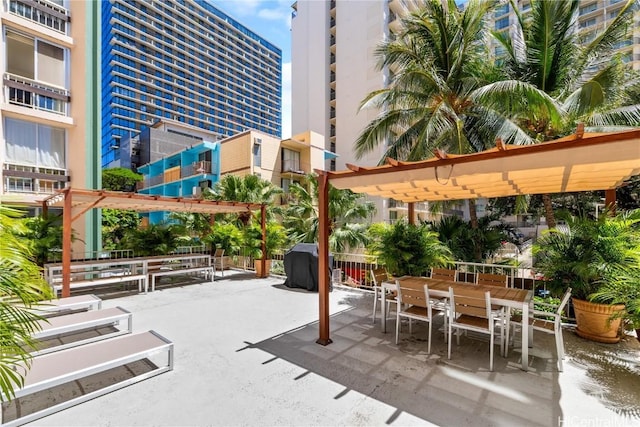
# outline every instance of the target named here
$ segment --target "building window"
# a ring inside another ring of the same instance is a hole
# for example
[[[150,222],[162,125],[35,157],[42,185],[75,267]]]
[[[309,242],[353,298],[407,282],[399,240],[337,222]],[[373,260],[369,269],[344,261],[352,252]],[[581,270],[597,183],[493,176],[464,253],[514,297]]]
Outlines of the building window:
[[[256,138],[254,141],[253,148],[253,161],[254,167],[261,167],[261,140]]]
[[[596,24],[596,18],[593,18],[580,22],[579,26],[580,28],[584,28],[592,26]]]
[[[295,151],[283,148],[281,152],[282,166],[282,172],[298,172],[301,170],[300,165],[300,152]]]
[[[498,30],[506,28],[509,26],[509,17],[505,17],[500,19],[495,22],[495,29]]]
[[[6,161],[35,166],[49,168],[66,169],[65,152],[65,130],[44,125],[10,118],[5,118]]]
[[[586,6],[580,7],[579,12],[580,17],[582,15],[587,14],[597,9],[597,3],[593,3],[591,4]]]
[[[46,82],[59,87],[66,87],[66,72],[64,56],[64,49],[55,46],[43,41],[8,31],[6,37],[7,61],[7,72],[14,75],[38,81]]]

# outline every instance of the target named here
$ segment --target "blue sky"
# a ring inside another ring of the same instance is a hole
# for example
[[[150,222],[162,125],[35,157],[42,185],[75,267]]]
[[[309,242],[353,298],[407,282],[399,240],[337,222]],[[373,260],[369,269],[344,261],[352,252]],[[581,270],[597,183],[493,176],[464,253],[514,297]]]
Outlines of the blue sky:
[[[278,47],[282,50],[282,59],[283,63],[282,78],[283,91],[282,96],[282,137],[287,138],[291,136],[291,54],[290,49],[291,31],[291,6],[295,0],[210,0],[215,6],[236,20]]]

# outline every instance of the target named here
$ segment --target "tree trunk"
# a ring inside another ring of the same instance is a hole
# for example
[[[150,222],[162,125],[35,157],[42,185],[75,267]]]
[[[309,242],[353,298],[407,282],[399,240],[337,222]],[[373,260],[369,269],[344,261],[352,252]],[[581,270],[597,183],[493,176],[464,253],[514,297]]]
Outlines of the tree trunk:
[[[470,199],[468,200],[469,208],[469,212],[470,224],[472,229],[477,229],[478,227],[478,221],[476,209],[476,203],[475,199]]]
[[[551,198],[550,194],[542,194],[542,199],[545,211],[545,215],[547,226],[550,228],[555,228],[556,226],[555,216],[552,205]]]

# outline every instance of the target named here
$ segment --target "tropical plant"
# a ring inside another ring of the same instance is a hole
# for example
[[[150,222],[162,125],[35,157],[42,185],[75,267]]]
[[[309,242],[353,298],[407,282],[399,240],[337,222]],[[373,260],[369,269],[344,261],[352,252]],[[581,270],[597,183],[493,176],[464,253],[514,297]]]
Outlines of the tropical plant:
[[[212,247],[212,252],[215,252],[215,248],[224,249],[226,255],[237,254],[243,245],[243,234],[234,223],[224,223],[216,222],[214,226],[210,228],[210,233],[203,238],[203,241]]]
[[[638,74],[629,70],[616,52],[620,41],[629,37],[629,31],[638,0],[627,0],[616,17],[602,28],[586,35],[579,33],[578,21],[580,0],[552,1],[531,0],[531,10],[523,16],[515,2],[511,0],[511,5],[516,15],[515,26],[508,32],[493,34],[505,51],[505,56],[499,59],[506,78],[511,80],[499,84],[516,86],[525,83],[532,85],[541,92],[538,100],[532,98],[529,107],[514,118],[535,141],[549,141],[575,132],[577,122],[585,123],[587,131],[614,131],[626,126],[637,126],[640,122],[640,105],[637,98],[629,97],[628,92],[638,88]],[[555,217],[551,197],[546,193],[543,198],[547,223],[552,229],[555,225]],[[556,101],[550,104],[542,94],[550,96]]]
[[[586,300],[593,298],[602,290],[611,289],[619,283],[621,271],[625,271],[627,277],[640,277],[640,210],[620,213],[614,217],[607,214],[600,215],[597,220],[584,217],[558,215],[566,221],[566,226],[548,230],[533,246],[533,253],[536,259],[534,267],[537,271],[542,272],[548,281],[548,288],[558,294],[563,293],[569,286],[573,289],[572,294],[575,298]],[[599,297],[602,301],[604,297],[601,293]]]
[[[265,241],[266,259],[271,259],[274,253],[282,249],[288,241],[285,229],[282,225],[276,222],[266,222],[266,228]],[[244,247],[248,249],[248,255],[257,260],[262,258],[262,232],[260,222],[254,221],[250,226],[245,228],[245,234]]]
[[[23,384],[23,377],[20,369],[15,369],[15,365],[22,364],[28,368],[31,358],[28,348],[34,345],[31,334],[39,329],[39,322],[41,318],[30,310],[33,303],[54,297],[50,287],[42,278],[39,267],[33,261],[30,245],[20,236],[27,232],[24,225],[19,219],[22,215],[21,211],[0,204],[0,274],[0,333],[2,350],[0,354],[0,388],[2,396],[11,398],[14,394],[13,389]]]
[[[27,239],[31,248],[31,254],[37,265],[41,267],[52,259],[56,254],[61,254],[62,248],[62,230],[61,217],[54,215],[50,215],[46,217],[41,216],[26,218],[23,219],[25,229],[22,235]]]
[[[275,203],[276,197],[282,194],[283,190],[270,182],[255,175],[236,176],[228,174],[223,177],[210,189],[203,194],[205,198],[214,200],[243,202],[252,203],[263,203],[267,204],[267,218],[272,218],[275,214],[279,212],[279,208]],[[243,226],[249,223],[251,216],[249,213],[234,216]]]
[[[348,190],[340,190],[330,186],[328,193],[329,241],[330,251],[341,252],[348,248],[353,248],[365,245],[367,225],[363,222],[369,219],[375,210],[375,205],[371,202],[364,200],[364,196]],[[294,183],[289,188],[291,202],[283,209],[283,224],[287,230],[290,240],[295,243],[312,243],[317,242],[319,225],[318,216],[318,185],[314,175],[308,175],[303,185]]]
[[[380,163],[388,157],[400,160],[421,160],[432,157],[436,148],[450,153],[464,154],[482,151],[494,145],[496,138],[513,143],[528,143],[532,139],[514,123],[509,120],[510,116],[526,108],[530,97],[539,98],[536,90],[528,85],[518,86],[518,97],[505,98],[514,90],[512,86],[487,85],[501,76],[488,60],[489,32],[485,25],[487,17],[498,3],[493,0],[469,0],[462,9],[455,0],[426,0],[420,8],[402,20],[403,29],[394,39],[384,42],[376,51],[379,69],[390,68],[394,73],[388,87],[372,92],[363,100],[361,108],[376,108],[382,111],[364,130],[355,142],[354,150],[358,158],[382,145],[387,147]],[[469,208],[472,228],[477,226],[475,201],[470,199]]]
[[[133,248],[136,256],[146,256],[163,255],[168,254],[175,250],[179,243],[179,235],[176,233],[171,225],[161,224],[151,224],[146,227],[127,231],[123,237],[122,244],[128,248]]]
[[[591,295],[591,300],[607,304],[625,304],[625,311],[619,312],[618,316],[623,316],[624,324],[627,329],[635,329],[637,332],[637,338],[640,340],[640,306],[640,276],[638,267],[621,266],[617,266],[610,279],[602,284],[598,291]]]
[[[108,209],[102,209],[102,247],[107,250],[116,249],[131,249],[122,246],[122,241],[128,230],[135,230],[140,226],[141,220],[137,212],[128,210]],[[143,176],[132,171],[126,168],[112,168],[102,170],[102,185],[103,189],[113,191],[135,191],[136,183],[143,181]]]
[[[470,223],[457,216],[442,217],[439,221],[429,223],[431,230],[437,233],[439,240],[449,248],[456,260],[471,262],[482,262],[495,254],[505,241],[517,242],[513,227],[498,220],[497,215],[486,215],[478,219],[478,225],[475,229],[471,227]]]
[[[430,231],[426,224],[416,225],[407,223],[403,221],[398,221],[390,226],[375,226],[370,229],[371,240],[367,248],[368,253],[378,258],[378,262],[384,265],[393,276],[401,276],[405,275],[418,276],[425,275],[431,267],[447,266],[453,262],[449,248],[440,242],[436,233]]]

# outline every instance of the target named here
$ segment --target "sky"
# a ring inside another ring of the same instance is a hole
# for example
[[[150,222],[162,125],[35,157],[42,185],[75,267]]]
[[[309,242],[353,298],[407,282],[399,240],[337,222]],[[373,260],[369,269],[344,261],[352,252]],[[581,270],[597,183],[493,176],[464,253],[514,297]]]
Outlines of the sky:
[[[295,0],[210,0],[213,5],[240,23],[281,49],[282,53],[282,139],[291,137],[291,54],[290,50],[291,42],[291,6]]]

